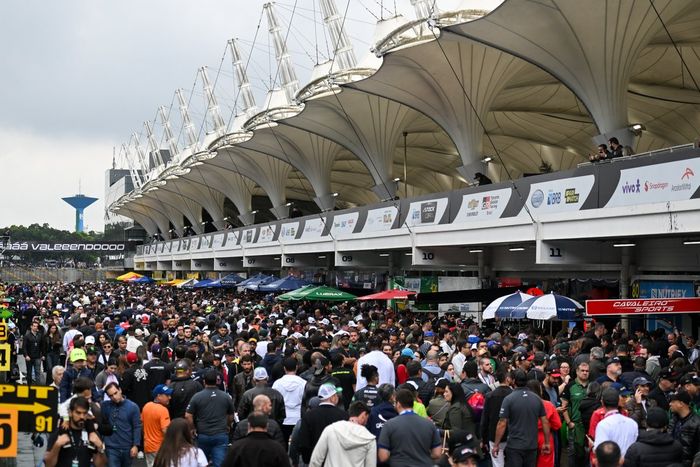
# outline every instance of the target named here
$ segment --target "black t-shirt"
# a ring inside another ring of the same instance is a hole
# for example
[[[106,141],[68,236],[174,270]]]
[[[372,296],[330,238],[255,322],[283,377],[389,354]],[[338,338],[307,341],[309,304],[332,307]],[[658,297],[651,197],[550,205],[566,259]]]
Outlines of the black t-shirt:
[[[87,423],[84,430],[72,430],[74,429],[65,430],[60,427],[49,436],[47,450],[51,450],[60,434],[68,434],[71,440],[69,444],[67,444],[61,448],[58,458],[57,467],[71,467],[74,459],[77,459],[79,467],[90,467],[92,458],[96,451],[94,447],[88,443],[88,436],[90,432],[94,431],[93,423]]]

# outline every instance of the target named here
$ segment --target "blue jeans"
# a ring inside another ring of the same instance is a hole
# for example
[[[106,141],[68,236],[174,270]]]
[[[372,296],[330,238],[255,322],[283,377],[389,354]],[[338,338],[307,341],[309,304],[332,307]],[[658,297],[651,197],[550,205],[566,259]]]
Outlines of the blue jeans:
[[[132,464],[132,459],[130,455],[130,448],[120,449],[106,447],[106,455],[108,462],[108,467],[130,467]]]
[[[228,447],[228,436],[225,432],[221,434],[213,435],[198,434],[197,439],[197,445],[205,454],[212,467],[220,467],[227,453]]]

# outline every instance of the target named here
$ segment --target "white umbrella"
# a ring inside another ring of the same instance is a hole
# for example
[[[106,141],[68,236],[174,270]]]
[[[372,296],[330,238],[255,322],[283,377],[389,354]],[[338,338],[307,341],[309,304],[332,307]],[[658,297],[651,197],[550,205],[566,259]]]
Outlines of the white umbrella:
[[[531,295],[518,291],[515,293],[503,296],[498,298],[492,302],[484,309],[482,317],[483,319],[506,318],[510,317],[512,310],[526,300],[533,298]]]
[[[578,302],[570,298],[552,293],[534,297],[525,301],[515,308],[514,313],[525,313],[528,319],[549,320],[553,319],[566,320],[580,319],[580,312],[584,307]]]

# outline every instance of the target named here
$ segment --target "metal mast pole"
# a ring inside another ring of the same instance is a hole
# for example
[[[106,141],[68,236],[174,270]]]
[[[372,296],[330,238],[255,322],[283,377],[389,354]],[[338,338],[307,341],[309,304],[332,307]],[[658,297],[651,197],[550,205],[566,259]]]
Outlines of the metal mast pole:
[[[187,144],[186,148],[192,148],[194,153],[197,149],[197,138],[195,134],[194,127],[190,118],[186,101],[183,96],[182,89],[176,89],[176,94],[183,123],[183,127],[187,138]]]
[[[170,122],[166,115],[165,107],[162,105],[159,109],[160,118],[167,144],[171,153],[171,160],[175,158],[179,150],[177,146],[177,142],[173,134]]]
[[[207,67],[205,66],[200,68],[203,84],[203,89],[207,102],[207,112],[211,118],[212,121],[213,131],[219,135],[225,127],[224,121],[219,112],[219,107],[208,76]]]
[[[288,52],[286,44],[282,36],[281,29],[272,3],[266,3],[264,7],[267,17],[269,32],[271,34],[275,48],[277,61],[279,68],[279,74],[281,78],[281,86],[284,90],[289,103],[293,102],[299,87],[299,82],[291,62],[291,58]]]
[[[324,18],[324,22],[329,32],[334,50],[335,60],[334,62],[339,70],[345,70],[354,68],[357,62],[353,47],[350,42],[343,26],[343,19],[338,12],[335,0],[320,0],[320,5]]]
[[[242,100],[243,113],[250,117],[258,112],[255,100],[244,64],[241,55],[238,45],[238,41],[235,39],[231,39],[227,42],[231,50],[233,66],[235,73]]]

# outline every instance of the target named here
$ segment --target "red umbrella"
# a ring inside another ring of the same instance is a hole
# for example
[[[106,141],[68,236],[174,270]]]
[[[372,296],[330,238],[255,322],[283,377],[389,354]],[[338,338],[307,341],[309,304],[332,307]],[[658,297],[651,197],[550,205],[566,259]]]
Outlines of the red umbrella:
[[[409,296],[415,296],[417,292],[406,290],[402,290],[395,289],[379,292],[374,294],[358,297],[357,300],[405,300],[409,299]]]

